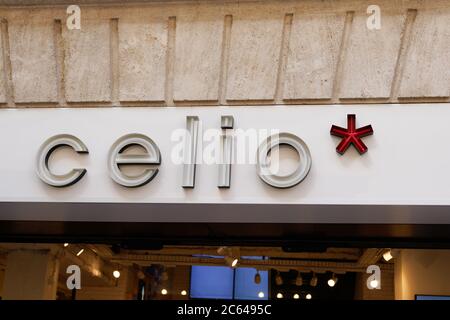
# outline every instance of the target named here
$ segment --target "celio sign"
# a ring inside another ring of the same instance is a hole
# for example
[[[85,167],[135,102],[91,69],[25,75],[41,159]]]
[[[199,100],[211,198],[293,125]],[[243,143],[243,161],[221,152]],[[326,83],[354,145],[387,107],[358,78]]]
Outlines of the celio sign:
[[[312,159],[308,146],[301,138],[291,133],[281,132],[265,138],[259,145],[256,152],[256,165],[257,173],[264,182],[273,187],[280,188],[289,188],[295,186],[305,179],[311,169]],[[150,182],[159,172],[158,168],[162,160],[160,150],[155,142],[146,135],[135,133],[122,136],[110,147],[107,164],[110,175],[113,181],[124,187],[133,188],[142,186]],[[74,184],[81,180],[88,171],[84,168],[75,168],[62,175],[53,173],[49,166],[49,160],[52,153],[60,147],[67,146],[80,154],[89,154],[87,146],[77,137],[69,134],[60,134],[47,139],[40,147],[37,158],[37,173],[41,180],[52,187],[66,187]],[[187,137],[185,141],[182,186],[184,188],[195,188],[195,177],[199,127],[199,118],[195,116],[186,116]],[[218,173],[219,179],[218,188],[230,188],[233,141],[233,137],[226,134],[225,129],[234,129],[234,118],[230,116],[221,116],[221,127],[225,133],[221,137],[221,152],[224,160],[219,164]],[[355,115],[348,115],[348,129],[332,126],[331,135],[339,135],[343,139],[336,150],[342,154],[351,143],[362,153],[368,150],[359,138],[373,132],[370,126],[355,129]],[[296,151],[300,159],[295,170],[287,175],[279,175],[270,171],[270,151],[279,145],[288,145]],[[142,172],[136,175],[125,174],[120,168],[127,165],[146,166]],[[134,146],[140,146],[144,152],[129,154],[124,151]]]

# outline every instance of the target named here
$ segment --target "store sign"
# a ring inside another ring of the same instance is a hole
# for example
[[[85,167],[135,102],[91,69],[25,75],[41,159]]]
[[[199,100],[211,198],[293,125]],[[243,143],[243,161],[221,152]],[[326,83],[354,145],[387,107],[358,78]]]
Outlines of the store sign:
[[[306,178],[311,167],[312,159],[307,145],[302,139],[294,134],[282,132],[266,137],[257,150],[257,173],[264,182],[273,187],[280,188],[289,188],[296,185]],[[135,133],[122,136],[112,145],[108,157],[108,170],[113,181],[122,186],[131,188],[144,186],[152,180],[158,173],[162,156],[158,146],[149,136]],[[50,168],[49,160],[53,152],[61,147],[68,146],[78,153],[83,154],[89,154],[88,147],[78,137],[68,134],[59,134],[47,139],[39,149],[37,160],[37,173],[41,180],[52,187],[66,187],[79,182],[88,171],[84,168],[76,168],[64,174],[54,174]],[[187,128],[185,140],[186,144],[184,152],[186,160],[183,167],[183,178],[182,187],[187,188],[194,188],[198,149],[199,121],[198,116],[187,116],[186,120]],[[281,145],[287,145],[296,151],[300,160],[296,169],[288,175],[282,175],[270,172],[270,155],[273,149]],[[225,133],[222,137],[221,152],[225,161],[219,165],[219,188],[230,188],[233,147],[233,138]],[[145,168],[140,174],[132,176],[123,172],[120,167],[128,165],[143,166],[153,166],[153,168]],[[234,120],[233,116],[221,116],[222,129],[233,129]],[[125,154],[125,150],[137,145],[143,149],[144,153]]]
[[[444,148],[450,140],[450,133],[447,129],[450,109],[447,103],[407,105],[284,106],[140,108],[84,108],[0,109],[0,220],[85,221],[134,221],[185,222],[189,221],[295,223],[450,223],[450,216],[442,212],[450,203],[450,148]],[[379,206],[402,206],[401,210],[381,210]],[[429,206],[439,206],[443,210],[433,211]],[[369,136],[374,127],[377,135]],[[28,203],[30,209],[19,209]],[[245,205],[245,211],[235,209]]]
[[[311,169],[312,159],[308,146],[301,138],[291,133],[281,132],[267,137],[259,144],[256,157],[257,161],[256,166],[259,177],[270,186],[278,188],[289,188],[295,186],[305,179]],[[156,143],[148,136],[141,134],[127,134],[118,139],[111,147],[108,158],[108,168],[112,179],[121,186],[128,187],[140,187],[150,182],[158,173],[158,167],[161,163],[161,153]],[[67,134],[58,134],[45,141],[39,150],[37,164],[37,173],[43,182],[54,187],[65,187],[75,184],[87,173],[87,169],[73,169],[65,174],[54,174],[49,167],[49,159],[53,151],[64,146],[68,146],[78,153],[89,153],[87,146],[78,137]],[[185,158],[182,186],[186,188],[194,188],[197,159],[197,152],[200,119],[196,116],[187,116],[186,121],[186,143],[184,152]],[[348,125],[346,129],[333,125],[330,133],[343,139],[336,149],[338,153],[343,154],[353,144],[360,154],[365,153],[368,149],[360,138],[374,133],[371,125],[356,129],[356,116],[348,113]],[[281,145],[287,145],[296,151],[300,160],[296,169],[288,175],[282,175],[270,172],[270,155],[273,149]],[[230,188],[233,147],[233,138],[225,132],[221,137],[221,148],[220,152],[223,156],[224,161],[219,165],[219,188]],[[143,170],[140,174],[133,176],[123,173],[120,167],[126,165],[153,165],[154,168]],[[235,119],[231,116],[221,116],[221,129],[233,129]],[[123,154],[131,146],[140,146],[146,152],[139,154]]]

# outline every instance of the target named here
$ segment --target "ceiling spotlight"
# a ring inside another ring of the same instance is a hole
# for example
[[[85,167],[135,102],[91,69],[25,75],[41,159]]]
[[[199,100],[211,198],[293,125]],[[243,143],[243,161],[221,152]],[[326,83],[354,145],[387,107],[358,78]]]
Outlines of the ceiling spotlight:
[[[222,246],[223,247],[219,247],[217,250],[217,253],[220,255],[224,256],[228,254],[228,247]]]
[[[338,279],[337,278],[334,273],[333,273],[332,277],[328,280],[328,284],[330,287],[334,287],[336,284]]]
[[[240,251],[239,247],[219,247],[217,251],[220,255],[224,256],[224,259],[227,265],[231,267],[236,267],[239,261],[240,255]]]
[[[312,295],[308,293],[306,296],[306,299],[310,300],[311,298],[312,300]]]
[[[187,291],[186,290],[182,290],[180,294],[183,296],[186,296],[187,295]]]
[[[64,247],[68,247],[69,245],[69,243],[64,243],[63,245]]]
[[[227,255],[224,259],[227,265],[233,268],[236,267],[239,261],[239,259],[234,257],[228,256]]]
[[[313,271],[313,275],[310,281],[310,286],[315,287],[317,286],[318,280],[318,279],[314,272]]]
[[[283,294],[281,293],[277,293],[276,297],[279,299],[282,299],[283,298]]]
[[[260,284],[261,282],[261,277],[258,271],[257,272],[254,277],[254,283],[256,284]]]
[[[370,287],[373,288],[377,288],[379,283],[378,284],[378,280],[374,279],[370,281]]]
[[[391,250],[390,249],[388,250],[384,253],[383,252],[383,257],[386,262],[390,261],[393,257]]]
[[[100,270],[96,269],[92,269],[92,274],[96,277],[100,277],[101,275],[102,274]]]
[[[277,286],[281,286],[283,284],[283,280],[279,272],[277,270],[277,274],[275,278],[275,282]]]
[[[303,279],[300,272],[298,272],[297,279],[296,277],[295,284],[297,286],[302,286],[303,284]]]
[[[114,270],[113,273],[114,278],[118,279],[119,278],[121,274],[120,271],[116,270]]]
[[[293,299],[299,299],[300,298],[299,293],[298,295],[297,293],[293,295]]]
[[[165,289],[162,289],[161,292],[162,295],[167,295],[168,293],[169,292]]]
[[[264,298],[265,294],[264,296],[264,292],[260,291],[258,294],[259,299],[260,298]]]
[[[76,255],[76,256],[80,256],[84,251],[84,249],[81,249]]]

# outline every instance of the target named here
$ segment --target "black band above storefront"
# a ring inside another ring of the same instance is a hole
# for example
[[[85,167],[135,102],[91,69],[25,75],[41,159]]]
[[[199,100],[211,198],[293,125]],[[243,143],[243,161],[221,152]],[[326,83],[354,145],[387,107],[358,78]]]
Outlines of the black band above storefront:
[[[382,223],[374,218],[373,223],[362,222],[356,219],[351,223],[322,223],[289,221],[285,218],[279,222],[264,221],[264,217],[273,217],[273,212],[280,216],[289,217],[301,212],[303,217],[311,217],[318,216],[324,212],[331,212],[335,215],[345,212],[349,216],[355,216],[360,212],[380,218],[388,216],[404,218],[427,213],[428,217],[444,216],[450,208],[443,206],[357,205],[314,205],[226,204],[159,204],[137,203],[92,203],[0,202],[0,211],[4,217],[11,215],[22,218],[19,220],[0,220],[0,241],[15,242],[91,242],[115,244],[128,247],[152,246],[156,247],[169,244],[243,244],[260,246],[279,245],[293,249],[318,248],[327,246],[416,247],[450,248],[450,224],[400,223],[387,219],[388,223]],[[67,217],[95,215],[96,212],[108,213],[111,220],[102,222],[79,219],[60,221],[54,220],[56,216]],[[149,214],[155,217],[166,217],[165,221],[119,221],[113,217],[124,216],[144,217]],[[260,215],[260,221],[246,221],[245,217],[241,217],[241,222],[227,222],[225,217],[237,212],[252,217]],[[170,213],[183,211],[190,219],[183,222],[175,221],[170,223]],[[34,221],[25,219],[30,211],[38,217],[53,217],[52,221],[48,220]],[[210,217],[207,223],[201,220],[206,214]]]

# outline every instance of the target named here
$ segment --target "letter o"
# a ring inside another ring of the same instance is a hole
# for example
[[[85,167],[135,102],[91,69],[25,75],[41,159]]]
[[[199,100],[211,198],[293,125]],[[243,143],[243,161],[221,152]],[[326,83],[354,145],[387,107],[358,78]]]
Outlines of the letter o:
[[[257,173],[262,180],[269,185],[278,188],[289,188],[298,184],[307,177],[311,167],[312,161],[310,152],[305,142],[296,135],[289,133],[280,133],[267,137],[259,146],[257,152]],[[274,147],[279,145],[287,145],[293,148],[298,153],[300,160],[296,170],[288,175],[282,175],[284,176],[269,173],[269,164],[268,155]]]

